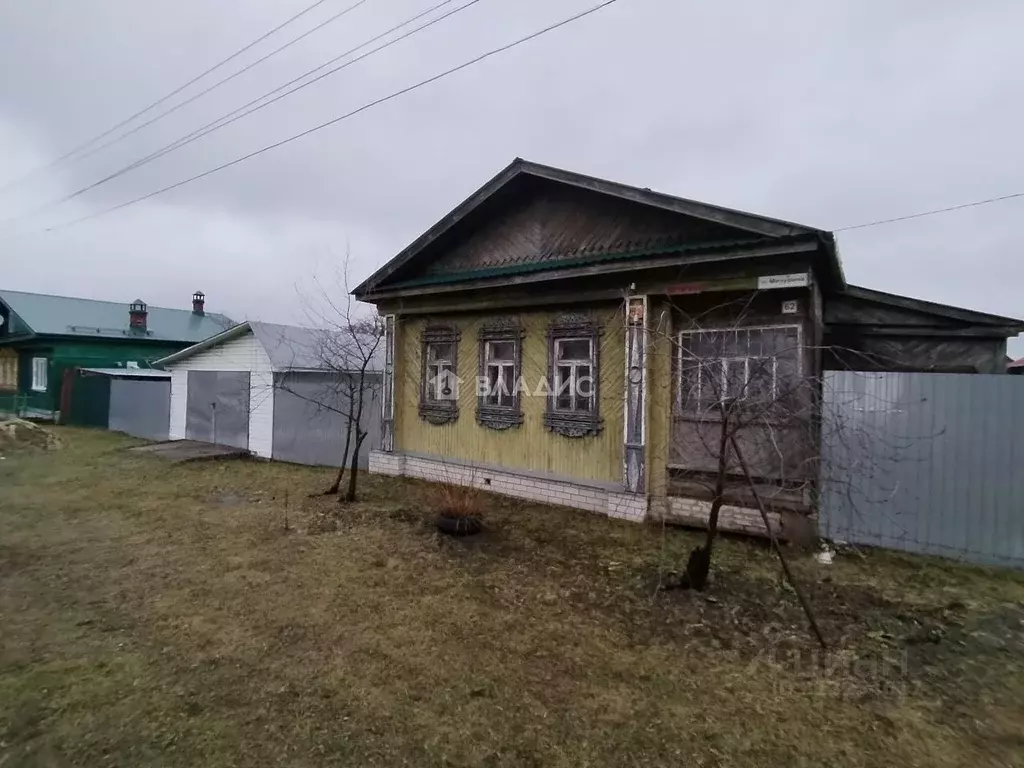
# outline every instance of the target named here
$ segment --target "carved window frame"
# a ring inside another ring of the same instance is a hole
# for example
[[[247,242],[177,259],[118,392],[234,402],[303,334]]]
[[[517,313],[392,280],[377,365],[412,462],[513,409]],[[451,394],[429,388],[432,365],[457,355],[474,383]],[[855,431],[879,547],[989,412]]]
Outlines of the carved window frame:
[[[421,347],[421,381],[418,413],[420,418],[432,424],[439,425],[455,422],[458,418],[459,413],[457,388],[454,398],[449,400],[436,400],[428,397],[428,387],[429,347],[435,344],[447,344],[451,346],[452,354],[451,364],[453,376],[458,377],[458,351],[461,333],[457,327],[449,325],[428,324],[420,335]]]
[[[481,382],[487,381],[487,364],[486,353],[488,342],[510,342],[514,344],[513,361],[514,384],[522,377],[522,353],[525,331],[517,318],[507,317],[488,321],[481,326],[478,335],[478,373]],[[482,392],[478,393],[476,415],[478,424],[491,429],[502,430],[520,426],[523,422],[521,392],[514,386],[511,405],[504,406],[488,403],[486,393]]]
[[[547,344],[548,366],[547,371],[549,392],[543,423],[550,431],[567,437],[578,438],[599,434],[603,428],[603,420],[600,414],[600,384],[601,370],[600,351],[603,328],[592,316],[578,314],[565,314],[554,319],[549,325],[547,332]],[[575,411],[559,410],[557,406],[555,349],[558,341],[566,339],[586,339],[591,343],[592,357],[592,409],[588,411]]]

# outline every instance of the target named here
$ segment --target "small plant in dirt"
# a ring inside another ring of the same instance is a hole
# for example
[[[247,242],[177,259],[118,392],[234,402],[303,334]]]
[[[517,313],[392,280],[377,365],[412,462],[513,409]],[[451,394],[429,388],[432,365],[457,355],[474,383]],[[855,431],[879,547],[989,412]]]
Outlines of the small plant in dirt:
[[[451,483],[441,483],[432,487],[428,495],[428,505],[436,515],[436,524],[440,531],[451,535],[462,536],[476,534],[482,529],[481,519],[483,508],[483,494],[475,487],[458,485]]]

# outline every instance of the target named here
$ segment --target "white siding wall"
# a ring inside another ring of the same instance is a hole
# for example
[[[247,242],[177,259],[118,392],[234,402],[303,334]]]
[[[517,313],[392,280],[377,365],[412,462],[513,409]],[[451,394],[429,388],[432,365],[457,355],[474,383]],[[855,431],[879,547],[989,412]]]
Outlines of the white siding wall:
[[[171,386],[169,439],[174,440],[185,439],[186,433],[187,372],[184,368],[179,370],[171,370]]]
[[[273,376],[271,362],[262,346],[253,333],[229,341],[167,366],[172,376],[170,439],[184,439],[187,392],[187,372],[191,370],[222,371],[249,371],[250,378],[249,450],[262,457],[270,458],[272,454],[273,430]]]

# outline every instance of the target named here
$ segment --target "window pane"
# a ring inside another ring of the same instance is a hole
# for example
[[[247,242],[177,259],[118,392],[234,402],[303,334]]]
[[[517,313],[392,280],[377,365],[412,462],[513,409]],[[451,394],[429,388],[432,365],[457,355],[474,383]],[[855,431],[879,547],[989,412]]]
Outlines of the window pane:
[[[491,365],[487,367],[487,376],[488,388],[485,402],[492,404],[499,404],[500,374],[500,367]]]
[[[593,396],[594,390],[594,382],[592,376],[592,368],[588,365],[577,365],[575,371],[575,386],[577,395],[581,395],[588,398]]]
[[[700,398],[700,362],[695,359],[688,359],[684,357],[680,364],[680,378],[679,403],[684,408],[693,408],[698,405]]]
[[[556,341],[557,355],[558,360],[591,360],[591,340],[587,339],[564,339]]]
[[[561,394],[556,399],[556,410],[565,410],[567,411],[572,409],[573,396],[570,394]]]
[[[592,399],[587,396],[577,395],[575,399],[575,408],[577,411],[588,412],[591,410]]]
[[[725,380],[723,387],[723,399],[729,399],[745,396],[746,372],[746,359],[731,359],[723,361],[725,368],[724,374]]]
[[[448,343],[432,343],[428,345],[428,359],[433,360],[452,360],[452,345]]]
[[[514,358],[514,342],[509,341],[507,342],[488,342],[487,356],[489,360],[497,361],[502,360],[511,362]]]
[[[572,380],[571,374],[572,370],[571,366],[558,366],[556,370],[555,393],[559,395],[568,393],[571,394]]]
[[[426,371],[425,392],[428,400],[436,400],[436,386],[438,373],[438,369],[436,365],[427,364]]]
[[[503,382],[504,384],[501,399],[502,404],[507,405],[512,405],[513,399],[513,394],[515,387],[515,371],[514,366],[503,366],[502,370]]]
[[[773,358],[753,358],[748,361],[749,369],[749,375],[747,387],[747,398],[753,400],[766,403],[772,401],[775,362]]]
[[[720,333],[721,340],[719,346],[722,356],[729,356],[733,357],[746,356],[748,353],[748,333],[744,330],[728,330]]]

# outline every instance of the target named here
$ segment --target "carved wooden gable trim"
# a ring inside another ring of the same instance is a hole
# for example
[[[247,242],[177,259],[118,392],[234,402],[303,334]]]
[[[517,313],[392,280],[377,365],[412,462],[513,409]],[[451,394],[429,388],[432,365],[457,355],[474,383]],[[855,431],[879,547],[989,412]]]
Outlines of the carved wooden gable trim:
[[[541,189],[528,196],[516,198],[503,204],[485,223],[476,227],[464,239],[458,240],[424,268],[420,274],[439,275],[497,267],[560,261],[607,253],[627,252],[640,249],[753,237],[751,233],[639,203],[609,197],[593,191],[555,187]]]

